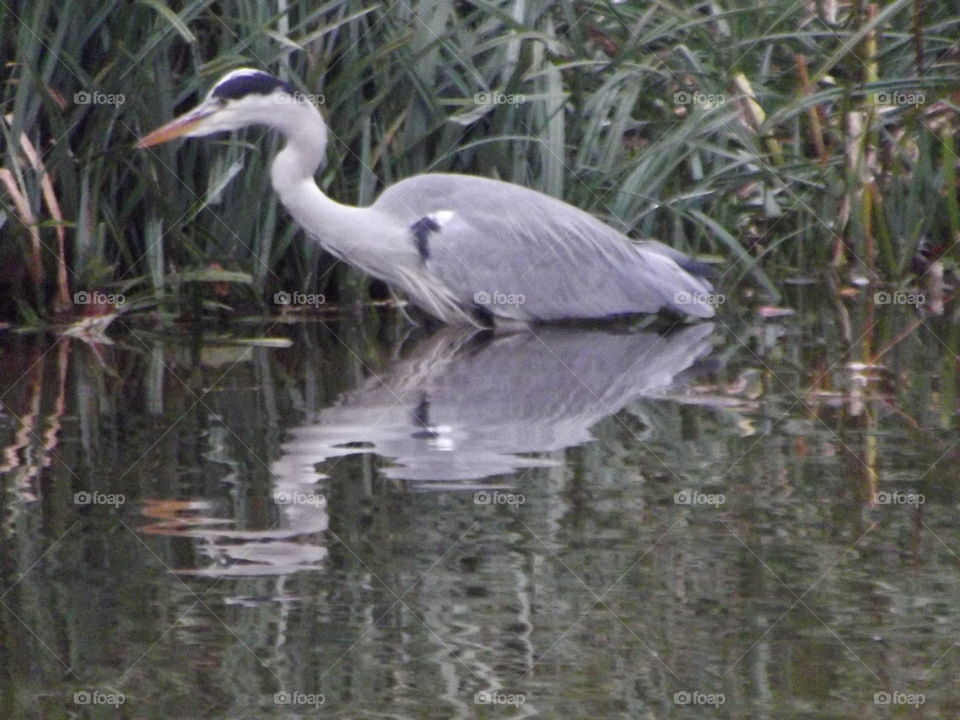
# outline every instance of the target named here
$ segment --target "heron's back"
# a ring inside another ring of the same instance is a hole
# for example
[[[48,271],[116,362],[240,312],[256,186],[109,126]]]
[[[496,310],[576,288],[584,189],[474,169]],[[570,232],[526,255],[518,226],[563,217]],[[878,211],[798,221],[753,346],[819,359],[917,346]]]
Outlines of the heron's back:
[[[425,270],[449,288],[462,304],[497,317],[526,321],[586,318],[670,310],[699,317],[710,317],[715,313],[704,297],[713,289],[707,280],[684,270],[676,260],[690,259],[666,246],[637,244],[586,212],[547,195],[515,184],[473,176],[450,174],[427,174],[412,177],[386,189],[373,206],[415,229]]]

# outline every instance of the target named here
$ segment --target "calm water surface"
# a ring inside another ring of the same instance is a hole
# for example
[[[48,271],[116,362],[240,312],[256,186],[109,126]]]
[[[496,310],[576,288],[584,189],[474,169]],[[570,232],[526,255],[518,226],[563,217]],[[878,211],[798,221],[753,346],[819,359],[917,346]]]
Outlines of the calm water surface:
[[[7,718],[469,718],[478,717],[741,718],[960,717],[960,523],[958,515],[957,331],[940,318],[925,318],[904,307],[818,306],[816,287],[795,291],[793,316],[762,320],[753,309],[725,309],[720,320],[664,335],[644,330],[569,328],[500,336],[412,328],[395,315],[209,329],[153,327],[148,320],[113,326],[111,346],[53,336],[0,334],[0,477],[4,480],[0,597],[0,716]]]

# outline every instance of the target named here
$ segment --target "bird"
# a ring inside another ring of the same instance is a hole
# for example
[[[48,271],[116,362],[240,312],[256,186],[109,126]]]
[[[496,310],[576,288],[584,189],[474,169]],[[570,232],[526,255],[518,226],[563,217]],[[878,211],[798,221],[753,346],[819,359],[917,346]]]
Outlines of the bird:
[[[136,147],[146,148],[181,137],[192,138],[262,125],[285,136],[285,144],[271,162],[271,184],[292,218],[329,253],[403,293],[414,305],[446,324],[486,327],[587,320],[645,314],[664,314],[687,321],[713,317],[717,303],[709,277],[713,268],[655,240],[635,241],[585,211],[549,195],[509,182],[467,174],[429,173],[415,175],[387,187],[369,207],[356,207],[340,203],[321,192],[314,175],[324,162],[329,130],[314,100],[275,75],[255,68],[238,68],[220,78],[196,107],[141,138]]]

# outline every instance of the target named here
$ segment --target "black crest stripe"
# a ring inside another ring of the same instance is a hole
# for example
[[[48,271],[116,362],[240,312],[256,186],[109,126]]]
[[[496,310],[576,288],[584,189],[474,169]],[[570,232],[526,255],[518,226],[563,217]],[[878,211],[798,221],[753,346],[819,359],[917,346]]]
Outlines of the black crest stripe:
[[[287,83],[267,73],[255,73],[257,74],[242,75],[231,78],[216,86],[212,96],[226,100],[234,100],[252,94],[266,95],[279,88],[291,94],[295,94],[293,88]]]

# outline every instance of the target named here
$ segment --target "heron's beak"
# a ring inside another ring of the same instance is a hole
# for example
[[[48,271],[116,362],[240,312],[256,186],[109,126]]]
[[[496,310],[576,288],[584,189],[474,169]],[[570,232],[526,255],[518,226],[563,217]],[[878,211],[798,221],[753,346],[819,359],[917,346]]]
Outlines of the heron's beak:
[[[136,145],[137,148],[147,148],[186,135],[199,126],[203,120],[210,116],[214,111],[208,107],[200,106],[155,130],[139,140]]]

